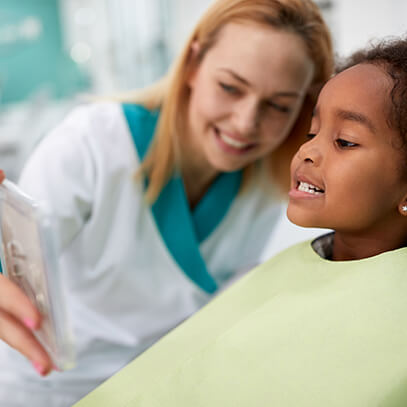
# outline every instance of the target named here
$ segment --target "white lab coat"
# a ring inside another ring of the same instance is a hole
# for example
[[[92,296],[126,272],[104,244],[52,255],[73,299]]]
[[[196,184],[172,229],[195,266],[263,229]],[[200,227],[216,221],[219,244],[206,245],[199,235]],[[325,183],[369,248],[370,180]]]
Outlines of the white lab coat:
[[[56,215],[61,253],[59,267],[66,291],[67,307],[74,330],[78,355],[78,366],[72,370],[60,373],[54,372],[46,378],[41,378],[24,358],[3,344],[0,348],[0,403],[1,407],[28,406],[68,407],[121,368],[165,333],[203,306],[212,297],[189,279],[174,260],[164,243],[150,210],[143,199],[143,183],[135,180],[134,175],[140,162],[121,106],[115,103],[98,103],[77,108],[47,137],[42,141],[24,168],[20,183],[21,188],[35,198],[49,202]],[[221,288],[238,270],[247,269],[259,262],[262,250],[282,210],[276,196],[269,188],[252,183],[244,193],[238,195],[219,225],[199,246],[199,250],[211,275]]]

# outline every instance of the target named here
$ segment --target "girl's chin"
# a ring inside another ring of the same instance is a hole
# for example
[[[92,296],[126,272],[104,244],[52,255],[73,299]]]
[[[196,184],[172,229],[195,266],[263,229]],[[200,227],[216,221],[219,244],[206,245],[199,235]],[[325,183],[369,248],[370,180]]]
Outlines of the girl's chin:
[[[287,217],[291,223],[292,223],[298,226],[306,228],[318,228],[321,226],[318,226],[316,221],[309,216],[303,215],[305,214],[298,213],[298,210],[290,207],[289,203],[287,210]]]

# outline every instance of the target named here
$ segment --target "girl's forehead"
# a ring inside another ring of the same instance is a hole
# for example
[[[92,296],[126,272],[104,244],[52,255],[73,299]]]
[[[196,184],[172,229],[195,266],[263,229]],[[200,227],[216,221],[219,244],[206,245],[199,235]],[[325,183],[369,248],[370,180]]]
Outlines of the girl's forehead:
[[[325,117],[328,120],[335,119],[339,123],[346,123],[356,125],[363,125],[376,137],[386,143],[391,142],[400,141],[400,130],[395,126],[393,126],[393,102],[391,96],[391,91],[393,87],[393,83],[390,77],[382,68],[372,64],[364,63],[349,68],[338,74],[327,83],[320,93],[315,111],[315,117],[324,120]]]
[[[347,69],[333,77],[323,88],[320,94],[317,105],[321,108],[325,106],[338,107],[344,107],[365,113],[373,116],[376,121],[383,120],[387,121],[387,116],[391,102],[390,95],[392,84],[391,80],[383,69],[372,64],[365,63],[356,65]]]
[[[362,93],[362,95],[378,92],[382,96],[384,96],[390,92],[391,88],[391,80],[382,68],[373,64],[367,63],[362,63],[348,68],[334,76],[325,86],[324,88],[334,87],[336,92],[338,92],[338,88],[345,87],[347,88],[347,93],[352,97],[356,97]]]

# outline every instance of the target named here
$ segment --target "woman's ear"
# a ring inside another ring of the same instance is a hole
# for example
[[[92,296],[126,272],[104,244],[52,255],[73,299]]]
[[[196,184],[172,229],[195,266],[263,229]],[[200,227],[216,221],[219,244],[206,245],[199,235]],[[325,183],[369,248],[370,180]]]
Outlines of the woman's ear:
[[[192,58],[197,59],[198,59],[198,57],[201,47],[198,41],[199,40],[194,40],[191,45],[190,50],[190,54]]]
[[[198,41],[194,40],[191,45],[190,47],[188,59],[188,65],[187,84],[191,87],[193,87],[194,83],[194,79],[195,79],[199,64],[199,57],[201,49],[201,47]]]

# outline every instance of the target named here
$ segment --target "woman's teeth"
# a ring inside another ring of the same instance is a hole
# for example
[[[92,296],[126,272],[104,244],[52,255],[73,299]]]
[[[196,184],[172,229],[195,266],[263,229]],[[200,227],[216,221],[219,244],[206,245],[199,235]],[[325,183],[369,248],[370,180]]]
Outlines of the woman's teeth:
[[[300,191],[308,193],[313,194],[319,195],[324,193],[324,191],[313,185],[305,182],[299,182],[299,184],[297,188]]]
[[[250,146],[252,144],[250,143],[245,143],[237,140],[228,136],[223,133],[219,132],[219,136],[224,143],[232,147],[239,149],[244,149]]]

